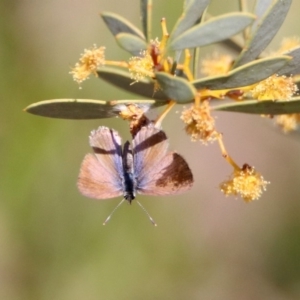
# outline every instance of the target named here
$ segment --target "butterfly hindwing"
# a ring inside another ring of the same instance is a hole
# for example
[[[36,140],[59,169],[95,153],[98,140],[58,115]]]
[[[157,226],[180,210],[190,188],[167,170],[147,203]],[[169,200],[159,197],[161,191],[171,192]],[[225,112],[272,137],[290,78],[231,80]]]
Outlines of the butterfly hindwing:
[[[165,133],[157,128],[148,126],[141,129],[137,134],[133,141],[134,165],[135,174],[137,181],[137,189],[139,193],[147,195],[172,195],[182,193],[190,189],[193,183],[193,175],[187,163],[182,156],[174,152],[167,153],[168,143]]]
[[[156,195],[173,195],[182,193],[189,190],[193,184],[193,176],[190,169],[188,165],[182,156],[174,152],[169,152],[161,161],[161,162],[154,172],[152,172],[150,176],[139,185],[137,189],[140,194],[151,195],[155,196]]]
[[[82,194],[88,197],[99,199],[106,199],[116,197],[123,194],[122,179],[123,170],[122,157],[121,138],[117,132],[106,127],[99,127],[98,129],[91,132],[90,139],[90,144],[96,154],[87,154],[82,163],[78,180],[78,188]]]

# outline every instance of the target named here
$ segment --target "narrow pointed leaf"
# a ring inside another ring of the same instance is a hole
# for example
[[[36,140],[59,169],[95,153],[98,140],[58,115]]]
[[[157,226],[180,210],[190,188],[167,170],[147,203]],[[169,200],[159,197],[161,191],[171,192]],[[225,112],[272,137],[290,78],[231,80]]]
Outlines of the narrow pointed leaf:
[[[102,100],[80,99],[56,99],[54,100],[47,100],[39,102],[32,104],[25,108],[25,111],[36,115],[53,118],[68,119],[94,119],[107,118],[115,116],[112,106],[108,104],[108,102]]]
[[[120,47],[127,51],[133,55],[135,56],[139,56],[142,50],[145,50],[147,47],[145,40],[135,35],[128,33],[120,33],[115,36],[116,40]]]
[[[233,53],[234,54],[238,55],[242,50],[243,48],[243,41],[237,36],[233,36],[235,37],[230,37],[230,38],[223,41],[221,43],[227,47],[229,51],[230,49]]]
[[[214,106],[212,109],[220,111],[238,112],[242,113],[257,114],[267,114],[274,115],[287,114],[300,113],[300,97],[296,97],[289,101],[262,101],[252,100],[235,103],[226,104],[222,105]]]
[[[283,55],[287,55],[291,57],[293,59],[289,61],[288,64],[278,71],[278,75],[292,75],[299,74],[300,72],[300,47],[297,47],[283,54]]]
[[[140,80],[139,82],[133,83],[133,79],[131,78],[129,73],[124,71],[113,68],[106,67],[98,70],[97,73],[100,78],[120,88],[132,93],[137,94],[146,98],[153,99],[162,100],[166,100],[169,98],[161,91],[155,91],[154,81],[146,80]]]
[[[135,100],[130,99],[126,100],[113,100],[109,101],[109,103],[112,107],[113,106],[114,113],[117,114],[124,108],[124,105],[133,104],[137,105],[139,108],[143,109],[144,112],[148,111],[150,108],[154,108],[162,106],[167,104],[169,102],[165,101],[149,100],[150,99],[140,100]]]
[[[203,13],[203,12],[208,5],[210,1],[208,0],[190,0],[189,2],[185,1],[185,7],[182,16],[178,19],[177,23],[174,27],[174,29],[170,36],[170,39],[174,39],[180,35],[185,31],[197,23],[197,22],[201,17]]]
[[[244,49],[239,56],[236,61],[234,67],[240,66],[257,58],[265,48],[266,48],[280,28],[286,16],[291,4],[292,0],[277,0],[266,12],[264,16],[261,20],[260,24],[257,24],[256,29],[252,34],[252,37],[248,39]]]
[[[105,101],[101,100],[81,99],[56,99],[52,100],[41,101],[30,105],[24,109],[27,112],[37,115],[45,117],[65,119],[75,119],[79,120],[98,119],[114,117],[118,115],[120,111],[124,108],[124,105],[131,103],[137,105],[145,111],[146,113],[150,108],[165,105],[165,102],[158,101],[152,100],[121,100]]]
[[[162,72],[156,72],[156,77],[160,87],[163,91],[169,98],[170,99],[174,100],[179,103],[186,103],[190,102],[194,99],[196,92],[195,88],[186,80],[182,78],[172,76],[172,75]]]
[[[109,29],[112,33],[115,36],[120,33],[130,33],[139,37],[143,39],[145,38],[142,32],[130,22],[128,20],[117,14],[109,12],[104,12],[100,14]]]
[[[260,81],[274,74],[279,70],[285,66],[290,60],[291,62],[291,57],[287,56],[281,56],[277,57],[269,58],[257,60],[240,67],[232,70],[226,75],[222,76],[208,77],[192,82],[192,83],[197,89],[206,88],[215,90],[220,89],[229,89],[241,87],[250,85]]]
[[[251,29],[252,32],[256,30],[257,26],[260,24],[261,20],[270,7],[271,7],[273,0],[256,0],[255,9],[254,14],[256,15],[256,19],[253,23]]]
[[[202,46],[221,41],[226,39],[238,33],[253,22],[255,16],[251,14],[247,13],[233,13],[225,14],[221,16],[212,18],[206,22],[197,25],[191,28],[180,35],[176,38],[171,41],[169,45],[170,49],[175,50],[182,50],[188,48],[193,48]]]
[[[152,25],[150,23],[151,21],[151,15],[150,11],[152,8],[152,0],[140,0],[140,1],[141,21],[144,35],[146,38],[146,40],[149,40],[148,32],[150,28],[148,28]]]

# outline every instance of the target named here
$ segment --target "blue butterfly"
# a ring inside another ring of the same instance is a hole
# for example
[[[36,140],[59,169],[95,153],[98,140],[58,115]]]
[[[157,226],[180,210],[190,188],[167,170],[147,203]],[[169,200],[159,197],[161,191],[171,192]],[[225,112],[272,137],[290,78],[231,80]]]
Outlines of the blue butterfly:
[[[107,199],[117,197],[123,195],[124,199],[131,203],[135,198],[137,193],[145,195],[162,196],[179,194],[189,190],[193,184],[193,175],[187,163],[184,158],[175,152],[168,152],[168,140],[166,134],[152,125],[142,127],[133,139],[131,144],[127,141],[122,149],[121,138],[117,131],[102,126],[92,132],[89,138],[90,144],[94,151],[94,154],[87,154],[82,163],[78,180],[78,187],[80,192],[87,197],[98,199]]]

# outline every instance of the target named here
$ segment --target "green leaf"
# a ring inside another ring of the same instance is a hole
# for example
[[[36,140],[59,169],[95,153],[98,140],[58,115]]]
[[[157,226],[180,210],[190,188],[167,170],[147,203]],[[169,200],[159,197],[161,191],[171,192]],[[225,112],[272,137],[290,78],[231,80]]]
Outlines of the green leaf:
[[[92,119],[98,119],[114,117],[118,115],[120,111],[124,108],[124,105],[131,103],[135,104],[144,110],[145,112],[151,108],[161,106],[166,104],[166,102],[151,100],[121,100],[105,101],[101,100],[81,99],[57,99],[51,100],[41,101],[30,105],[23,110],[36,115],[53,118],[85,120]]]
[[[57,99],[53,100],[47,100],[39,102],[32,104],[25,108],[25,111],[36,115],[53,118],[68,119],[95,119],[108,118],[114,116],[113,108],[108,102],[101,100],[79,99]]]
[[[135,56],[139,56],[142,50],[143,50],[147,49],[147,45],[144,39],[142,39],[139,37],[135,35],[128,33],[120,33],[115,36],[116,40],[120,47],[129,52],[130,53]]]
[[[267,11],[261,20],[259,24],[257,24],[256,29],[251,35],[251,36],[247,41],[244,49],[236,60],[234,67],[240,66],[257,58],[261,53],[267,46],[273,38],[281,26],[286,16],[291,4],[292,0],[277,0]]]
[[[148,111],[150,108],[154,108],[166,105],[169,102],[167,101],[151,100],[147,99],[143,100],[133,100],[129,99],[131,100],[113,100],[109,101],[110,105],[112,105],[114,110],[116,113],[117,115],[124,107],[124,105],[133,104],[137,105],[139,107],[144,110],[144,112]]]
[[[235,37],[230,37],[230,38],[220,42],[230,51],[232,51],[232,54],[234,54],[238,55],[241,51],[243,49],[242,40],[241,38],[240,40],[238,36],[233,36]]]
[[[199,24],[191,28],[180,35],[176,38],[170,41],[169,47],[173,50],[182,50],[188,48],[193,48],[202,46],[221,41],[226,39],[236,34],[241,31],[246,27],[252,23],[255,17],[251,14],[247,13],[239,13],[233,13],[225,14],[221,16],[212,18],[205,22]]]
[[[289,101],[262,101],[252,100],[234,103],[220,105],[212,107],[213,110],[223,111],[236,112],[254,114],[267,114],[274,115],[287,114],[300,113],[300,97],[296,97]]]
[[[97,73],[100,78],[120,88],[132,93],[137,94],[146,98],[161,100],[166,100],[169,98],[160,90],[155,92],[155,82],[151,80],[140,80],[139,82],[133,83],[133,79],[131,78],[129,73],[124,71],[113,68],[105,67],[104,68],[98,69]]]
[[[253,23],[251,27],[251,30],[252,32],[256,30],[257,27],[260,23],[262,18],[265,14],[272,4],[273,0],[256,0],[256,3],[254,13],[256,15],[256,19]]]
[[[300,46],[289,51],[284,53],[283,55],[287,55],[293,58],[292,59],[292,60],[288,62],[288,64],[278,71],[278,75],[294,75],[300,73]]]
[[[145,38],[142,32],[130,22],[128,20],[117,14],[109,12],[104,12],[100,14],[109,29],[114,36],[115,36],[120,33],[129,33],[135,35],[140,38],[145,39]]]
[[[210,1],[208,0],[191,0],[187,2],[185,2],[185,7],[183,13],[179,19],[174,27],[173,31],[170,36],[170,40],[175,38],[182,34],[185,31],[191,27],[196,24],[196,23],[201,17],[203,13],[203,12],[208,5]]]
[[[250,85],[260,81],[274,74],[279,70],[284,67],[287,63],[291,61],[291,57],[287,56],[279,56],[277,57],[261,59],[254,61],[232,70],[227,75],[211,77],[207,77],[193,82],[192,83],[197,89],[206,88],[215,90],[220,89],[229,89],[241,87]]]
[[[176,77],[164,72],[157,72],[156,74],[156,78],[159,84],[159,85],[165,94],[171,99],[179,103],[185,103],[192,102],[195,96],[196,92],[195,88],[186,80],[182,78]]]
[[[150,31],[151,21],[151,20],[152,0],[140,0],[140,4],[141,20],[143,31],[147,41],[151,38],[148,33]]]

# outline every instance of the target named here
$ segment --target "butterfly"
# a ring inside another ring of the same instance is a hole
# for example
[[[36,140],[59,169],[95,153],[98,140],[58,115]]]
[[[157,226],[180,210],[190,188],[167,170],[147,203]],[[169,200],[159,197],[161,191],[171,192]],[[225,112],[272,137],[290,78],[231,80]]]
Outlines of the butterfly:
[[[123,195],[123,201],[126,200],[130,203],[135,199],[137,193],[144,195],[162,196],[179,194],[187,191],[193,186],[193,175],[187,163],[182,156],[174,152],[168,152],[168,140],[166,134],[152,125],[148,125],[140,129],[133,139],[131,145],[127,140],[122,149],[122,143],[120,135],[115,130],[102,126],[91,132],[89,139],[90,145],[94,149],[94,154],[87,154],[82,163],[77,183],[79,191],[85,196],[97,199],[107,199],[117,197]]]

